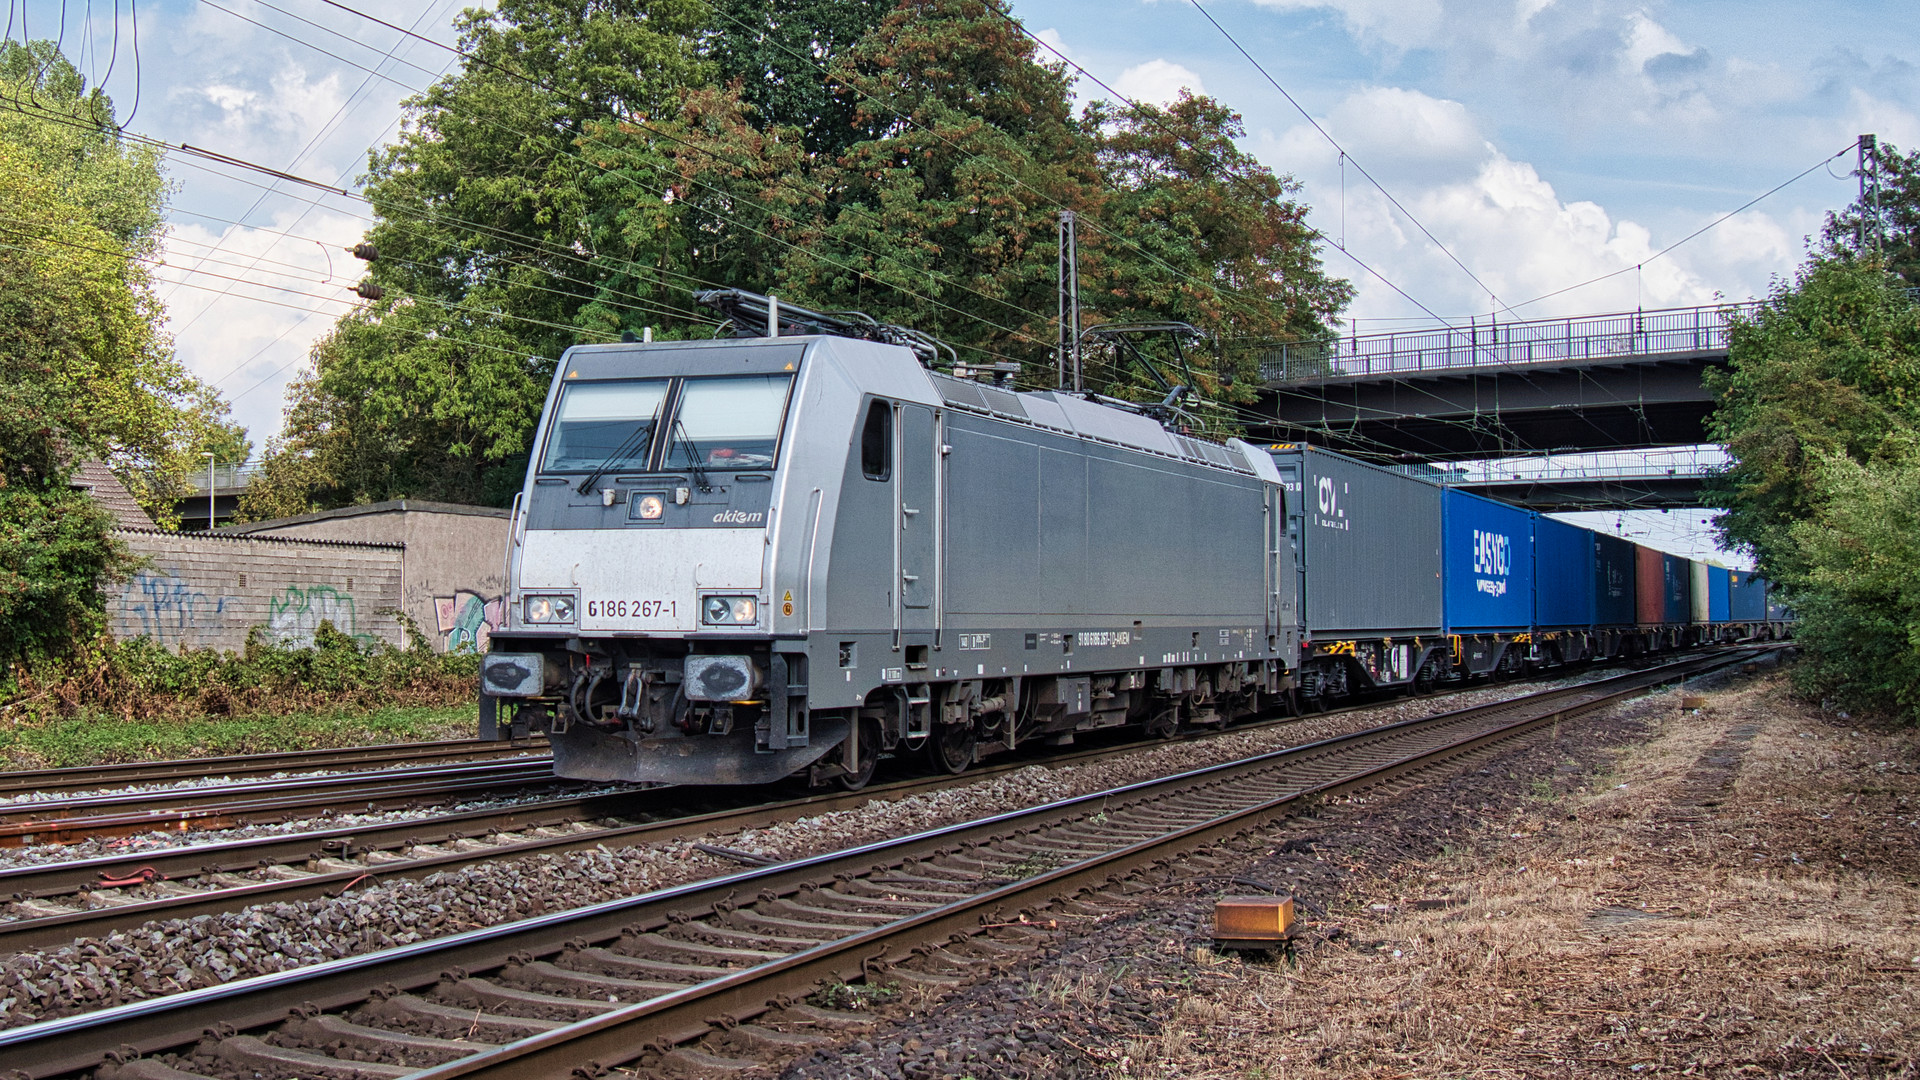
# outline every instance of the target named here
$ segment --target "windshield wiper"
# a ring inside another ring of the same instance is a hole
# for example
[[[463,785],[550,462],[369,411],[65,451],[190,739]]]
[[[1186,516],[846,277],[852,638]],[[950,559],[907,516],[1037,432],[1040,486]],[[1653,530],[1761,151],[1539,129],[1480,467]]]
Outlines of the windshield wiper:
[[[673,447],[677,446],[685,449],[690,468],[697,483],[703,488],[709,487],[709,481],[705,470],[700,462],[697,448],[685,430],[680,418],[677,415],[669,434],[669,456]]]
[[[631,434],[603,458],[598,465],[576,488],[579,493],[590,494],[594,484],[606,473],[612,469],[615,462],[623,460],[642,444],[650,442],[665,402],[663,398],[646,424]]]

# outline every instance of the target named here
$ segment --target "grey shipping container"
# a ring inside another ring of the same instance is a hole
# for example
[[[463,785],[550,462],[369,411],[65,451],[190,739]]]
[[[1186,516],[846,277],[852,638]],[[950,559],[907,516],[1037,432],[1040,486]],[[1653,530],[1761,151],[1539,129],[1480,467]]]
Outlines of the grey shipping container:
[[[1385,637],[1438,633],[1442,627],[1441,488],[1433,484],[1312,447],[1281,445],[1272,450],[1288,492],[1288,532],[1300,559],[1305,627],[1313,638],[1359,635]]]

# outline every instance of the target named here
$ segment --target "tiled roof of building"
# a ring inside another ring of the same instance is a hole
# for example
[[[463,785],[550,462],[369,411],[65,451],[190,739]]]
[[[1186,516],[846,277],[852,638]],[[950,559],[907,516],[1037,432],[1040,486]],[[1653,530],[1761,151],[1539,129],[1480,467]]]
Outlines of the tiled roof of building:
[[[121,527],[152,530],[156,524],[141,507],[128,490],[102,461],[88,460],[80,464],[71,481],[72,486],[89,492],[93,498],[113,514]]]

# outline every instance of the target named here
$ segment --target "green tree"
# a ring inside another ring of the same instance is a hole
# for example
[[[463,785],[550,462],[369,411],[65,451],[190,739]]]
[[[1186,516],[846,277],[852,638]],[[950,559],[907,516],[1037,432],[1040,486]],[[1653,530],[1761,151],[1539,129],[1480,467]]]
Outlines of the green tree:
[[[1100,188],[1095,137],[1072,115],[1069,80],[1061,66],[1037,63],[1033,44],[988,0],[930,0],[897,8],[833,66],[831,77],[864,137],[816,169],[822,212],[800,228],[799,242],[780,268],[783,287],[824,307],[862,309],[882,321],[911,325],[989,358],[1005,357],[1051,368],[1057,209],[1095,206]]]
[[[711,22],[703,51],[714,62],[722,87],[737,85],[739,97],[762,129],[798,128],[807,153],[835,156],[859,138],[857,97],[839,92],[819,58],[844,56],[897,6],[896,0],[710,0]]]
[[[1276,173],[1237,146],[1245,134],[1243,119],[1217,100],[1184,92],[1170,106],[1117,107],[1098,101],[1088,109],[1087,124],[1100,131],[1100,160],[1108,196],[1101,214],[1105,224],[1082,242],[1099,255],[1092,273],[1084,277],[1096,315],[1104,321],[1175,319],[1187,322],[1232,345],[1211,356],[1203,351],[1196,366],[1208,376],[1201,389],[1225,403],[1201,413],[1224,427],[1234,427],[1231,403],[1251,400],[1257,380],[1256,353],[1242,343],[1323,339],[1353,296],[1350,284],[1325,273],[1312,232],[1304,223],[1308,208],[1294,198],[1301,186],[1292,177]]]
[[[230,424],[226,404],[178,363],[162,327],[164,313],[152,287],[150,267],[159,259],[166,189],[157,148],[118,139],[110,100],[86,81],[50,42],[0,43],[0,139],[7,197],[0,211],[0,241],[12,245],[19,282],[46,277],[46,287],[9,288],[4,319],[9,332],[0,347],[44,382],[49,399],[81,406],[58,413],[69,448],[104,459],[162,524],[173,521],[173,499],[183,492],[203,449],[244,444],[244,432]]]
[[[343,321],[315,348],[311,373],[297,385],[288,424],[241,506],[256,518],[401,496],[504,503],[517,485],[554,358],[575,342],[613,341],[647,327],[663,338],[711,334],[712,316],[690,309],[689,291],[721,285],[771,292],[808,307],[858,310],[951,340],[970,359],[1016,359],[1032,365],[1028,384],[1051,384],[1056,220],[1060,208],[1116,220],[1090,232],[1083,269],[1092,321],[1172,315],[1226,336],[1298,336],[1323,330],[1349,294],[1321,271],[1290,181],[1239,152],[1240,118],[1209,99],[1188,99],[1146,121],[1097,110],[1076,118],[1065,71],[1042,62],[996,0],[824,4],[816,0],[625,0],[568,7],[551,0],[512,0],[462,19],[462,42],[474,58],[411,103],[403,136],[373,157],[367,188],[378,214],[371,279],[385,294]]]
[[[1762,572],[1781,586],[1800,619],[1798,634],[1808,650],[1807,685],[1855,704],[1901,709],[1920,719],[1920,568],[1910,529],[1916,468],[1920,466],[1920,312],[1900,281],[1876,261],[1829,250],[1814,256],[1791,283],[1782,283],[1751,317],[1734,321],[1729,371],[1709,378],[1719,402],[1712,424],[1715,438],[1726,443],[1734,462],[1716,484],[1724,511],[1717,523],[1725,538],[1754,552]]]
[[[711,80],[710,67],[695,50],[708,10],[699,0],[506,0],[490,10],[468,10],[459,21],[462,67],[407,103],[402,136],[371,156],[366,191],[378,218],[367,238],[380,254],[369,274],[385,295],[343,319],[312,351],[312,371],[293,388],[288,427],[269,447],[264,471],[242,500],[241,515],[251,519],[398,496],[504,504],[518,484],[534,422],[558,353],[578,341],[604,341],[679,318],[688,287],[674,263],[680,238],[655,226],[670,179],[666,156],[646,149],[646,162],[626,161],[645,182],[613,175],[581,148],[590,126],[616,117],[646,125],[675,114],[687,87]]]
[[[109,133],[111,108],[46,41],[0,44],[0,93],[10,107],[0,112],[0,626],[0,665],[63,652],[104,625],[101,586],[130,565],[126,549],[111,538],[112,518],[68,482],[81,456],[102,456],[122,469],[178,470],[195,434],[193,406],[198,387],[172,360],[158,327],[159,312],[142,259],[155,251],[163,186],[152,153],[120,145]]]

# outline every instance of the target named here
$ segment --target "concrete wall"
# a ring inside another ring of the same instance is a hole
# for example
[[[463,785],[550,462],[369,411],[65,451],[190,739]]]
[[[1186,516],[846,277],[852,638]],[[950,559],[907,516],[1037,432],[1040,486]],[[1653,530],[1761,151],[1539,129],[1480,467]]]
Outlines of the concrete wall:
[[[404,545],[400,607],[439,650],[473,648],[484,651],[492,631],[504,622],[504,564],[508,534],[508,512],[502,509],[405,500],[398,500],[225,528],[220,533]]]
[[[395,612],[401,604],[403,550],[397,545],[315,542],[276,538],[121,529],[114,534],[150,562],[108,597],[113,634],[122,639],[147,636],[170,648],[243,649],[254,627],[263,627],[269,640],[308,645],[323,618],[350,636],[405,644]]]

